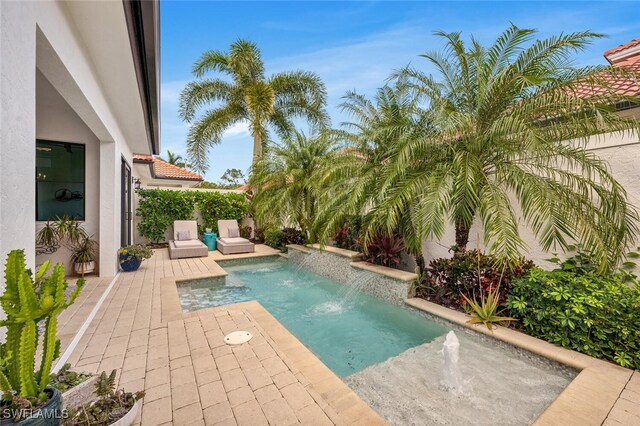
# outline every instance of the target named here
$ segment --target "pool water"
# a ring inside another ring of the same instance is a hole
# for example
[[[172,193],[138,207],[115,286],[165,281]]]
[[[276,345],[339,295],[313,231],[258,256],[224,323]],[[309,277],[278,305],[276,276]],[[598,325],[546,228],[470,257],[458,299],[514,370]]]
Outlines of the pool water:
[[[306,270],[281,258],[272,259],[238,263],[227,262],[222,265],[229,275],[224,280],[218,279],[200,280],[183,283],[178,289],[183,311],[190,311],[256,299],[276,318],[331,369],[338,375],[344,377],[397,355],[408,349],[431,341],[447,332],[448,328],[427,319],[408,309],[393,305]]]

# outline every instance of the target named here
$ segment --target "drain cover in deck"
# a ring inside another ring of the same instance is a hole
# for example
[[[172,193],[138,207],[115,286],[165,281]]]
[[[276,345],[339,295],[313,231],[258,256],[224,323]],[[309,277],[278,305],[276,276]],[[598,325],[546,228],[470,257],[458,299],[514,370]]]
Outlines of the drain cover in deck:
[[[245,343],[249,341],[253,337],[251,333],[247,331],[235,331],[225,336],[224,340],[226,344],[233,345],[237,345]]]

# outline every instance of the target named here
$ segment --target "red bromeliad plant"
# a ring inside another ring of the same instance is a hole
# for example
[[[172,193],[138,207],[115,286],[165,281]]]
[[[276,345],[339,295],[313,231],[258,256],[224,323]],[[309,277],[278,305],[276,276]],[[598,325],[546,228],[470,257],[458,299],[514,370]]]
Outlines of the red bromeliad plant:
[[[367,244],[365,256],[368,262],[390,267],[395,267],[401,262],[401,252],[406,249],[403,239],[396,235],[387,235],[379,233]]]

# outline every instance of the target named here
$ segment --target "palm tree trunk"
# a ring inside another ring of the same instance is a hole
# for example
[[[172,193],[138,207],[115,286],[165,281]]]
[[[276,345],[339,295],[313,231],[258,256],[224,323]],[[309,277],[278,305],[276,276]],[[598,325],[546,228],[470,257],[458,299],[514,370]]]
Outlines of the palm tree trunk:
[[[253,136],[254,137],[253,154],[253,163],[251,164],[255,165],[257,161],[261,158],[262,152],[262,137],[259,132],[255,132]]]
[[[457,253],[462,252],[466,250],[468,244],[470,231],[470,227],[460,221],[455,225],[455,252]]]

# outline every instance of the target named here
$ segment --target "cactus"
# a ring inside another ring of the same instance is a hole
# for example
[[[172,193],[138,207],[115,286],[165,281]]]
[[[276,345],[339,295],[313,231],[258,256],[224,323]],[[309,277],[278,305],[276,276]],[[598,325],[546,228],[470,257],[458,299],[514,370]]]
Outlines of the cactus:
[[[59,264],[55,265],[50,275],[46,276],[51,263],[47,260],[37,271],[34,279],[30,270],[26,268],[24,250],[14,250],[9,253],[5,268],[5,287],[0,303],[6,315],[6,319],[0,321],[0,326],[6,327],[6,341],[0,345],[0,387],[5,399],[12,399],[15,395],[25,398],[34,403],[46,400],[45,388],[50,382],[52,362],[59,356],[60,342],[57,336],[57,316],[74,302],[84,284],[84,280],[78,280],[76,288],[67,300],[65,292],[68,285],[65,279],[65,271],[63,266]],[[38,345],[42,337],[42,347],[39,369],[35,368]],[[45,325],[42,333],[39,329],[38,325],[43,320]]]

